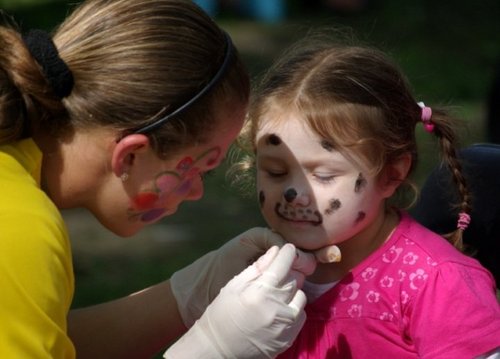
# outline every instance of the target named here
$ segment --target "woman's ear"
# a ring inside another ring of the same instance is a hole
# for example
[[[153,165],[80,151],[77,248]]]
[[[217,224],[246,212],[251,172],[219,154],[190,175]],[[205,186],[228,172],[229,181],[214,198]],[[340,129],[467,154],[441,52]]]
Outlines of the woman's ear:
[[[395,160],[387,164],[383,170],[380,179],[380,186],[383,194],[386,199],[392,196],[402,182],[407,178],[412,162],[412,157],[410,153],[405,153],[399,157]]]
[[[136,153],[140,151],[148,148],[149,144],[149,140],[147,136],[142,134],[133,134],[125,136],[121,139],[116,144],[113,150],[111,163],[114,174],[119,177],[130,172],[130,169],[133,165],[136,157]]]

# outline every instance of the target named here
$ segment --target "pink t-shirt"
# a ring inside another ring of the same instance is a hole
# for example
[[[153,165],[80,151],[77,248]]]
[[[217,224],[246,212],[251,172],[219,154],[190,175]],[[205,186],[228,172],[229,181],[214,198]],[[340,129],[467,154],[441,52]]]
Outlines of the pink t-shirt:
[[[406,214],[402,214],[401,222],[387,242],[356,267],[335,286],[312,303],[306,306],[307,320],[292,347],[277,357],[281,359],[330,358],[447,358],[471,358],[488,352],[500,346],[500,306],[496,298],[494,281],[490,273],[481,266],[476,260],[462,254],[441,237],[420,225]]]

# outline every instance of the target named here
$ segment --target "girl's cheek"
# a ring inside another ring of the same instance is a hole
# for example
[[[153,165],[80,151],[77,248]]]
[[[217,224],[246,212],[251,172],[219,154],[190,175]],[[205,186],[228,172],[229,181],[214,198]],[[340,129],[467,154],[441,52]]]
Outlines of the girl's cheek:
[[[263,209],[266,199],[266,195],[264,190],[259,190],[259,192],[258,196],[260,208]]]

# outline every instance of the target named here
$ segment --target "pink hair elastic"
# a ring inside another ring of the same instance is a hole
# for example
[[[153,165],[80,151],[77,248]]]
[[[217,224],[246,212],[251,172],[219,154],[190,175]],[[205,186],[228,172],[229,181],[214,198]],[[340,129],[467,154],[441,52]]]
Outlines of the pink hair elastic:
[[[459,218],[457,224],[457,228],[463,231],[467,228],[471,220],[471,219],[470,215],[464,212],[460,212],[459,214]]]
[[[432,133],[434,130],[434,124],[431,120],[432,114],[432,110],[431,108],[426,106],[423,102],[419,102],[418,104],[421,108],[422,109],[421,114],[421,120],[423,124],[425,131]]]

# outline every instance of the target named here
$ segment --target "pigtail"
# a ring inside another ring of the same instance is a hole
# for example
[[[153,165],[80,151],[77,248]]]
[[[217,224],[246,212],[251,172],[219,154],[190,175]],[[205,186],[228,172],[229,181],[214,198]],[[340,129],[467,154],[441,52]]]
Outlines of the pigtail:
[[[436,109],[432,110],[421,103],[422,113],[422,121],[427,132],[431,132],[437,137],[443,161],[449,170],[454,183],[457,189],[459,201],[454,207],[458,210],[457,223],[457,228],[453,231],[443,236],[460,250],[464,250],[463,241],[463,233],[466,229],[470,221],[472,196],[468,188],[466,179],[463,174],[461,162],[458,157],[458,142],[454,127],[454,122],[444,111]]]
[[[10,23],[3,21],[0,25],[0,72],[0,144],[7,143],[25,138],[30,136],[33,128],[43,127],[48,130],[60,127],[56,119],[64,118],[66,113],[60,98],[55,95],[41,68],[29,51],[18,29]],[[1,17],[5,19],[6,15],[2,12]]]

